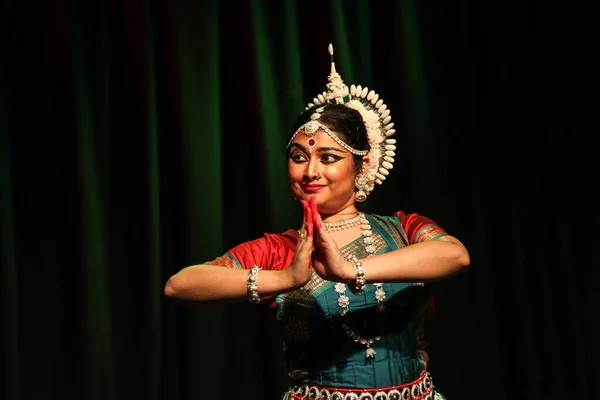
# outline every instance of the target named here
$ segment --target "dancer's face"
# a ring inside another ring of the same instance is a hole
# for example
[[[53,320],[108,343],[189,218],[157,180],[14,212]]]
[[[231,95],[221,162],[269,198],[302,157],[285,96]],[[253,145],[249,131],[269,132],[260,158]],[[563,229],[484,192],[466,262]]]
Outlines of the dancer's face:
[[[297,200],[309,200],[312,196],[317,195],[317,202],[320,213],[333,214],[354,204],[355,200],[355,187],[356,169],[353,155],[334,141],[324,130],[318,130],[313,137],[306,136],[302,130],[294,139],[289,148],[288,172],[291,189]],[[312,152],[309,150],[312,144]]]

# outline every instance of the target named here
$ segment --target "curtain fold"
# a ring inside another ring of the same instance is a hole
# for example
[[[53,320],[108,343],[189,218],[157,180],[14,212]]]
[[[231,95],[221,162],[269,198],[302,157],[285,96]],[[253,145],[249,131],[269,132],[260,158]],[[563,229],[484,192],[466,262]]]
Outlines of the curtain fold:
[[[9,116],[6,95],[6,77],[4,68],[0,64],[0,171],[1,175],[0,206],[0,259],[2,267],[0,273],[0,302],[2,309],[0,320],[2,328],[2,352],[3,356],[2,367],[3,372],[1,382],[3,397],[18,399],[20,395],[20,359],[18,350],[20,345],[19,336],[19,295],[17,283],[19,278],[16,254],[16,245],[13,198],[9,126],[8,120]]]

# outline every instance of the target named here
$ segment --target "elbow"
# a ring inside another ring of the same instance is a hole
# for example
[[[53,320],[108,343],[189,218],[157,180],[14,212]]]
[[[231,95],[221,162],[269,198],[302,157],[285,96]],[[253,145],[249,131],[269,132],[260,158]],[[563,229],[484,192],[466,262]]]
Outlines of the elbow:
[[[177,298],[179,293],[180,293],[180,289],[176,275],[173,275],[167,282],[164,288],[164,295],[169,298]]]
[[[470,257],[468,251],[463,246],[460,252],[457,256],[457,265],[458,273],[463,273],[468,271],[470,264]]]
[[[464,245],[457,239],[453,237],[443,237],[440,241],[446,242],[451,245],[448,248],[448,259],[449,265],[448,275],[460,274],[468,271],[470,264],[470,256],[468,251]]]

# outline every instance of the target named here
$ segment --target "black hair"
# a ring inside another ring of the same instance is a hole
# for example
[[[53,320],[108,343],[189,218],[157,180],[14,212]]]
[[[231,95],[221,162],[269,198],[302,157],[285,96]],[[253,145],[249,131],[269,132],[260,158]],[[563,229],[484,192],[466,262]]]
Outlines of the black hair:
[[[333,131],[347,144],[354,149],[359,150],[370,150],[366,128],[361,114],[356,110],[340,104],[329,104],[325,105],[315,105],[304,112],[300,115],[292,126],[292,130],[288,138],[288,142],[297,129],[310,120],[311,115],[315,113],[317,108],[323,107],[318,121]],[[362,156],[353,155],[354,163],[357,173],[362,169]]]

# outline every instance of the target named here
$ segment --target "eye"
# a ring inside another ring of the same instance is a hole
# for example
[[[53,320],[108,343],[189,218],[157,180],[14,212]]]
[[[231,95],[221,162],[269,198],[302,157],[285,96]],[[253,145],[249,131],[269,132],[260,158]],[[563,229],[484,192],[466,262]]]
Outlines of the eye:
[[[321,162],[322,162],[325,164],[332,164],[344,158],[333,154],[326,154],[321,158]]]
[[[295,153],[290,154],[289,158],[295,163],[302,163],[307,161],[306,157],[302,154],[297,152]]]

